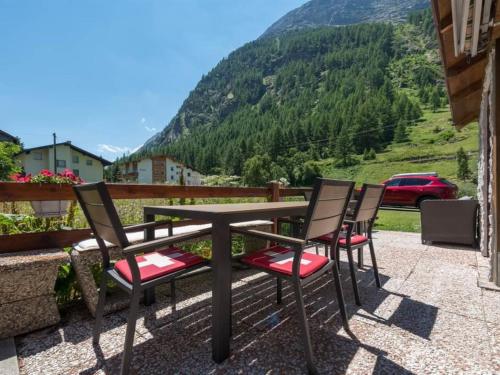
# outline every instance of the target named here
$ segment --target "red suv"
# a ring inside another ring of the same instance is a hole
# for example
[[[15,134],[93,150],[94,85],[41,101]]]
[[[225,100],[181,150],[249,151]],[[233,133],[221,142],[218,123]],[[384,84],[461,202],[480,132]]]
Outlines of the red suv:
[[[427,199],[457,199],[458,187],[452,183],[443,178],[438,177],[437,174],[403,174],[395,175],[382,183],[387,186],[383,202],[384,205],[410,206],[420,207],[421,202]]]

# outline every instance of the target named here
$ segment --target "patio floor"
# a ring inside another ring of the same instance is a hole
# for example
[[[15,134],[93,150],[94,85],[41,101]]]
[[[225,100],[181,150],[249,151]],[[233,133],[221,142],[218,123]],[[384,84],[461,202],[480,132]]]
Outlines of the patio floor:
[[[305,297],[317,366],[320,372],[326,374],[450,374],[457,373],[500,374],[500,293],[481,289],[477,285],[478,270],[485,261],[477,251],[457,247],[421,245],[419,234],[388,232],[377,232],[374,237],[383,289],[377,290],[374,285],[369,256],[365,256],[365,269],[357,271],[363,305],[360,309],[354,302],[346,259],[342,259],[341,273],[352,335],[342,329],[331,278],[328,274],[305,288]],[[230,374],[267,373],[292,374],[305,372],[304,360],[291,287],[285,283],[283,306],[275,304],[275,280],[254,271],[236,271],[233,277],[233,323],[232,356],[219,366],[211,360],[211,310],[210,273],[179,281],[177,310],[172,313],[167,287],[159,290],[156,304],[147,308],[142,307],[135,342],[132,374]],[[124,336],[127,310],[106,317],[100,347],[93,347],[91,340],[93,320],[83,306],[64,313],[62,322],[58,326],[15,338],[21,374],[113,374],[119,370]]]

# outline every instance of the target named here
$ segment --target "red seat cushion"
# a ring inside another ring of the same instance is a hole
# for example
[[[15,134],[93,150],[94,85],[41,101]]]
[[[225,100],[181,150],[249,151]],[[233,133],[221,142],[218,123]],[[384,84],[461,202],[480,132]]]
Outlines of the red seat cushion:
[[[260,250],[242,258],[242,262],[256,267],[270,270],[282,273],[286,275],[292,275],[292,267],[294,254],[294,251],[288,248],[280,246],[275,246]],[[328,263],[328,258],[323,256],[304,252],[301,259],[300,276],[302,278],[309,276]]]
[[[355,245],[368,241],[368,238],[362,235],[357,234],[353,234],[355,235],[351,236],[351,245]],[[346,246],[347,241],[346,238],[341,238],[343,237],[339,238],[339,245],[342,246]]]
[[[204,261],[204,258],[199,256],[182,250],[178,248],[173,247],[138,256],[136,258],[139,267],[141,282],[146,282],[171,273],[185,269],[198,264]],[[128,263],[126,259],[118,261],[115,265],[115,268],[127,281],[132,282],[132,274]]]
[[[355,234],[351,236],[351,245],[355,245],[368,241],[368,238],[362,235]],[[318,237],[312,241],[327,242],[331,242],[333,235],[332,233]],[[345,234],[341,234],[338,243],[341,246],[346,246],[347,241],[345,237]]]

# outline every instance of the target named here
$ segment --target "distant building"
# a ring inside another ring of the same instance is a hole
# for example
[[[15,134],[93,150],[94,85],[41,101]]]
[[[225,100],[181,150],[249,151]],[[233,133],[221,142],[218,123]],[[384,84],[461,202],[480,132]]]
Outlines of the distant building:
[[[161,156],[143,159],[137,162],[130,162],[122,165],[120,170],[123,181],[136,181],[142,184],[151,184],[162,183],[177,185],[181,183],[181,174],[183,177],[185,185],[201,185],[201,180],[203,176],[192,168],[169,157]]]
[[[119,168],[120,168],[120,172],[121,180],[124,182],[137,182],[138,180],[138,164],[135,160],[134,162],[129,162],[121,164]]]
[[[103,180],[104,167],[112,164],[111,162],[73,145],[69,142],[56,144],[57,172],[61,172],[66,168],[70,169],[77,175],[87,182],[94,182]],[[43,146],[25,149],[15,157],[22,166],[27,174],[36,174],[43,169],[54,171],[54,145]]]
[[[0,130],[0,142],[6,142],[19,143],[19,139],[16,137],[15,137],[4,131]]]

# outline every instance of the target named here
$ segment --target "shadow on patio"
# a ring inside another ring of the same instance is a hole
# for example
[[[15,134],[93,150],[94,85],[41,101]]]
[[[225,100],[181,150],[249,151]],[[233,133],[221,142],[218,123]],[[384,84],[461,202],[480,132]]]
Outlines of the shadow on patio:
[[[485,373],[495,373],[494,346],[488,339],[488,330],[498,329],[500,323],[492,309],[500,307],[483,304],[481,291],[476,285],[477,268],[475,264],[476,252],[467,249],[423,246],[417,234],[378,232],[375,241],[383,288],[376,290],[368,257],[364,268],[357,272],[363,307],[355,306],[347,264],[343,258],[341,273],[352,333],[348,333],[343,329],[334,296],[333,284],[328,274],[305,287],[307,309],[318,370],[326,374],[345,374],[388,373],[407,374],[418,373],[474,371]],[[211,299],[210,273],[178,281],[178,300],[176,312],[172,312],[167,287],[159,290],[157,303],[150,307],[142,307],[138,323],[134,349],[133,372],[141,374],[206,373],[305,373],[305,364],[291,286],[285,284],[282,306],[275,303],[275,280],[252,271],[234,271],[233,276],[233,319],[232,356],[219,366],[211,360]],[[79,311],[68,311],[63,323],[54,329],[36,332],[16,339],[22,373],[80,374],[115,373],[119,370],[125,330],[127,310],[106,316],[100,346],[93,346],[91,340],[93,320],[81,307]]]

